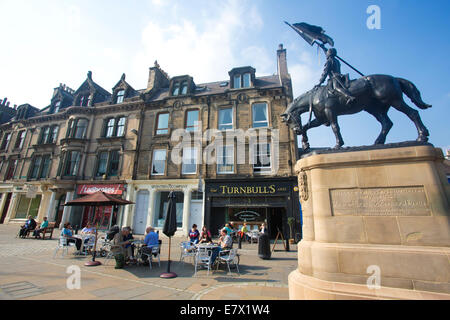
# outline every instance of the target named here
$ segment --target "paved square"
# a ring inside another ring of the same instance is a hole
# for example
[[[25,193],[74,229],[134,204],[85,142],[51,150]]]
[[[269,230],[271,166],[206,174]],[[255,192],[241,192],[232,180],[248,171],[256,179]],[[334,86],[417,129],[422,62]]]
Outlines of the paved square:
[[[283,245],[279,242],[270,260],[261,260],[257,254],[257,244],[243,243],[240,253],[239,274],[234,268],[230,275],[224,267],[209,273],[202,268],[194,278],[194,266],[191,259],[179,263],[180,254],[179,244],[186,239],[173,237],[171,251],[171,270],[179,276],[173,279],[162,279],[158,276],[167,269],[168,239],[162,234],[161,267],[153,263],[153,270],[146,266],[128,266],[116,271],[114,259],[107,262],[104,258],[96,258],[103,264],[95,267],[83,266],[91,257],[73,255],[74,248],[69,248],[69,254],[63,257],[59,254],[53,259],[53,254],[57,244],[57,239],[49,240],[23,239],[15,238],[19,225],[0,225],[0,299],[74,299],[93,300],[97,299],[126,300],[157,299],[180,300],[207,300],[211,299],[226,300],[255,300],[289,299],[287,281],[289,273],[297,267],[297,253],[295,244],[290,246],[291,252],[285,252]],[[81,271],[81,289],[67,289],[67,281],[72,273],[66,273],[68,266],[78,266]]]

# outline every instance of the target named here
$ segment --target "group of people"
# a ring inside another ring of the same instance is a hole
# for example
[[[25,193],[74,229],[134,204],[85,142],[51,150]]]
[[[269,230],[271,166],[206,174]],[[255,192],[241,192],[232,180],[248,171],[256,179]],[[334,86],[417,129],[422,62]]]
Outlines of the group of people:
[[[211,232],[205,227],[207,226],[203,226],[201,234],[199,231],[196,224],[193,224],[188,236],[191,243],[197,244],[200,243],[212,243],[212,239]]]
[[[94,241],[96,230],[92,223],[88,222],[86,226],[82,229],[80,233],[83,237],[78,237],[74,235],[73,229],[70,223],[68,222],[63,225],[63,229],[61,231],[60,236],[66,238],[67,243],[74,243],[77,250],[74,254],[81,254],[81,249],[83,242],[84,238],[84,245],[86,245],[90,242]]]
[[[44,231],[45,228],[47,228],[49,223],[47,217],[43,217],[43,222],[37,228],[37,223],[34,218],[30,215],[31,216],[28,216],[27,220],[24,225],[22,225],[20,230],[19,231],[19,237],[24,238],[28,235],[29,232],[33,231],[33,236],[36,238],[40,238],[40,234]]]
[[[218,246],[212,249],[211,259],[211,263],[214,263],[219,254],[223,251],[232,249],[233,243],[232,237],[233,231],[227,223],[224,228],[220,232],[220,236],[218,242]],[[196,224],[193,224],[188,236],[191,243],[196,244],[194,245],[201,244],[213,244],[211,233],[206,226],[203,226],[201,234],[199,231]]]
[[[116,262],[115,268],[118,269],[123,268],[127,262],[134,263],[136,262],[135,253],[136,246],[133,242],[134,238],[132,232],[131,227],[124,227],[113,236],[111,243],[111,250],[114,254]],[[144,265],[148,265],[148,255],[153,254],[153,247],[160,247],[159,236],[153,227],[146,227],[146,235],[144,239],[141,250],[142,255],[141,256]]]

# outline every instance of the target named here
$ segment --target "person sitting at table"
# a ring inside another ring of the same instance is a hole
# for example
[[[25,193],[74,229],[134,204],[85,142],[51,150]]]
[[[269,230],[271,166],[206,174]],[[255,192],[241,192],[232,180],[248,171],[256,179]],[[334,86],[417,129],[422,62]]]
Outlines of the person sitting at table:
[[[200,234],[200,239],[199,243],[210,243],[212,242],[212,238],[211,233],[207,228],[208,227],[204,226],[202,228],[201,236]]]
[[[80,253],[80,249],[82,244],[82,240],[79,238],[73,236],[71,225],[68,221],[67,223],[65,223],[63,228],[61,231],[60,236],[63,237],[67,239],[67,243],[75,243],[77,250],[78,255]]]
[[[111,251],[113,252],[115,257],[116,263],[115,269],[122,269],[125,264],[127,258],[131,256],[131,246],[125,247],[131,243],[130,240],[124,240],[129,236],[130,231],[128,227],[123,227],[120,232],[116,233],[112,241]]]
[[[131,227],[127,226],[129,227],[126,227],[128,231],[128,235],[126,236],[124,236],[123,241],[130,241],[130,243],[126,245],[125,244],[125,249],[128,250],[130,250],[130,256],[129,254],[130,259],[134,261],[136,260],[134,254],[135,249],[135,245],[132,242],[132,240],[134,240]],[[129,248],[131,249],[128,249]]]
[[[193,223],[192,228],[189,234],[189,238],[192,243],[197,244],[199,242],[199,238],[200,234],[197,228],[197,225]]]
[[[228,235],[227,231],[225,228],[221,230],[221,236],[218,243],[219,246],[213,249],[211,257],[211,264],[213,264],[221,251],[232,249],[232,245],[233,245],[232,239],[230,235]]]
[[[48,228],[48,221],[47,217],[44,217],[43,220],[44,221],[40,224],[39,228],[37,228],[33,231],[33,235],[36,239],[40,238],[40,233],[42,233],[47,226]]]
[[[208,231],[205,225],[202,229],[201,235],[200,238],[199,243],[212,243],[212,241],[211,234],[209,230]]]
[[[81,230],[80,234],[86,237],[85,241],[85,244],[89,242],[90,238],[96,237],[95,236],[95,231],[96,229],[91,222],[88,222],[86,226]]]
[[[152,248],[154,247],[158,247],[159,245],[159,238],[158,240],[159,235],[155,232],[153,227],[150,226],[146,228],[146,232],[147,234],[144,240],[144,244],[142,248],[142,253],[148,254],[152,254]],[[142,255],[142,261],[143,259],[145,265],[149,264],[147,259],[148,259],[147,255]]]
[[[25,238],[29,230],[30,231],[31,231],[35,229],[37,224],[36,222],[31,215],[29,215],[27,220],[23,226],[21,226],[21,229],[19,233],[19,237],[24,238]]]
[[[226,233],[231,236],[233,232],[234,231],[230,228],[230,224],[228,222],[223,229],[224,229],[228,232]]]

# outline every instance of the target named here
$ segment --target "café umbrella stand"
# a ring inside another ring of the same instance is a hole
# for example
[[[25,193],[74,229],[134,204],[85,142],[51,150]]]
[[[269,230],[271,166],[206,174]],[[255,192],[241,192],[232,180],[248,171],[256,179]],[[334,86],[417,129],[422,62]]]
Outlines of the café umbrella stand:
[[[103,207],[103,215],[105,206],[121,205],[133,204],[133,202],[117,198],[113,196],[107,194],[99,190],[98,192],[82,197],[78,199],[72,200],[64,204],[64,206],[91,206],[95,208],[93,209],[99,210],[99,207]],[[94,248],[92,256],[92,260],[85,263],[85,266],[94,266],[101,265],[101,262],[95,260],[96,258],[96,248],[98,232],[98,223],[95,232],[95,237]]]
[[[169,241],[168,258],[167,272],[161,274],[160,277],[163,278],[173,278],[178,277],[176,273],[170,271],[170,266],[171,262],[170,258],[171,248],[171,238],[175,233],[177,229],[176,212],[176,197],[175,192],[171,191],[168,196],[169,200],[168,202],[166,216],[163,231],[164,234],[169,237]]]

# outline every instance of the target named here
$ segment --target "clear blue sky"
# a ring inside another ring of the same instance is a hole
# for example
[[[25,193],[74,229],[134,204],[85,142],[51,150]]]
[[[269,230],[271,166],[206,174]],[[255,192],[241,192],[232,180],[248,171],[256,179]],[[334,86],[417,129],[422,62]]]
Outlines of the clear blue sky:
[[[239,0],[217,1],[133,0],[129,1],[47,0],[2,0],[0,4],[0,36],[2,48],[0,52],[0,97],[8,97],[13,104],[29,103],[41,109],[49,104],[53,88],[62,82],[75,89],[84,81],[88,70],[92,70],[94,80],[110,92],[122,73],[127,73],[127,80],[136,90],[146,87],[148,69],[156,59],[171,76],[190,74],[197,83],[227,79],[231,67],[250,65],[256,67],[258,76],[276,73],[276,50],[279,43],[283,43],[288,53],[288,63],[296,96],[309,89],[319,80],[324,60],[323,53],[318,57],[316,49],[309,46],[282,21],[303,22],[322,26],[333,39],[340,55],[366,74],[383,73],[405,78],[414,82],[422,93],[424,101],[433,105],[432,109],[420,111],[424,123],[430,130],[430,141],[439,147],[450,148],[448,123],[450,114],[449,54],[450,50],[450,0],[421,1],[417,0],[331,0],[259,1]],[[380,131],[379,123],[368,114],[361,113],[340,118],[342,133],[347,146],[372,144]],[[392,108],[389,115],[395,124],[386,142],[393,142],[416,139],[417,135],[414,124],[404,115]],[[311,129],[310,140],[312,146],[334,146],[334,136],[330,128]],[[369,5],[378,5],[381,9],[381,30],[369,30],[366,26],[367,15],[366,10]],[[343,66],[343,72],[349,72],[353,78],[357,75]]]

